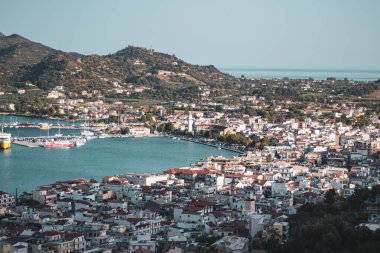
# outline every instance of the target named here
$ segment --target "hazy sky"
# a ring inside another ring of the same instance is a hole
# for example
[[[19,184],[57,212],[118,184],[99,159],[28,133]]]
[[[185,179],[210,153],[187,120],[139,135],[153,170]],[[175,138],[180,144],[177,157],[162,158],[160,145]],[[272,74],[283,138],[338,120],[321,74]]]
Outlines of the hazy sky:
[[[0,0],[0,32],[9,35],[15,33],[58,49],[88,54],[105,54],[112,53],[129,45],[151,47],[158,51],[173,54],[191,63],[198,64],[211,64],[222,67],[273,68],[324,69],[361,69],[380,70],[380,0],[198,0],[131,0],[67,0],[63,1],[43,0]]]

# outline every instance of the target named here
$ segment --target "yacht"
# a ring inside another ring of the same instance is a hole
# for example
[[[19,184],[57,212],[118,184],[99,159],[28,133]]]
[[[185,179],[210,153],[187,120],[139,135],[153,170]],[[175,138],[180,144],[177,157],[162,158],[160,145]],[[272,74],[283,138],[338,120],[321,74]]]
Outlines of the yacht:
[[[85,130],[81,132],[81,136],[85,137],[83,138],[91,139],[95,137],[95,133],[91,131]]]

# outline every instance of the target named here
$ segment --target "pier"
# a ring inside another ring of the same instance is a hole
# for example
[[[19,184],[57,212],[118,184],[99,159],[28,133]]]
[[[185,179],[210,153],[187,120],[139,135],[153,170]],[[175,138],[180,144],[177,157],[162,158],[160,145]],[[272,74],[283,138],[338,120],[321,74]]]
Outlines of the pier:
[[[35,128],[40,129],[41,127],[41,125],[27,124],[0,124],[0,127],[9,128]],[[80,126],[59,125],[58,125],[50,125],[48,126],[49,130],[54,129],[91,129],[90,127]]]
[[[13,144],[25,147],[34,148],[42,147],[42,143],[39,142],[37,143],[25,141],[21,141],[15,140],[16,141],[12,141],[12,145]]]
[[[64,141],[62,140],[71,141],[75,141],[82,138],[79,136],[40,136],[36,137],[20,137],[12,138],[12,144],[18,145],[20,146],[32,148],[43,147],[43,145],[47,142],[53,141],[53,140],[57,141],[59,140]]]
[[[162,137],[162,135],[160,134],[138,135],[133,135],[111,134],[102,134],[100,135],[96,135],[89,137],[75,135],[59,136],[46,136],[24,137],[18,137],[12,138],[12,143],[19,146],[35,148],[36,147],[43,147],[43,146],[46,142],[55,141],[72,141],[74,142],[81,139],[84,140],[92,139],[99,138],[97,139],[112,138],[145,138],[158,137]]]

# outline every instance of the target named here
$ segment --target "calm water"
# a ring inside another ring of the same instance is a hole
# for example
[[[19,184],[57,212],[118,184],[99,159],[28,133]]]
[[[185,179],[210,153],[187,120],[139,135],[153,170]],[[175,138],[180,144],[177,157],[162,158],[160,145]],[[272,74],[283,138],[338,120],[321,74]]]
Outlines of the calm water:
[[[30,124],[46,123],[52,125],[65,125],[69,126],[74,125],[78,126],[83,122],[62,121],[64,120],[59,121],[57,120],[43,119],[31,117],[8,115],[0,115],[0,124],[3,123],[9,124],[22,123],[32,123]]]
[[[0,152],[0,189],[14,194],[16,187],[20,191],[29,191],[40,185],[54,182],[58,180],[64,180],[83,177],[88,179],[93,178],[100,179],[106,175],[117,175],[121,173],[130,171],[137,172],[160,172],[168,168],[187,166],[191,163],[195,162],[209,155],[223,155],[229,157],[236,155],[235,153],[185,141],[170,139],[162,137],[158,138],[148,138],[104,139],[96,139],[89,141],[82,147],[63,150],[51,150],[40,148],[29,148],[13,145],[10,151],[6,152]],[[39,135],[39,129],[16,129],[12,128],[12,134],[19,132],[20,136]],[[66,133],[79,133],[77,131]]]
[[[281,79],[285,77],[292,79],[307,79],[311,77],[316,80],[324,80],[329,77],[335,77],[338,79],[342,79],[347,78],[350,80],[363,81],[367,81],[376,80],[380,79],[380,71],[352,70],[308,70],[286,69],[247,69],[231,68],[220,68],[221,71],[228,73],[234,76],[240,77],[242,75],[253,78],[276,78]]]

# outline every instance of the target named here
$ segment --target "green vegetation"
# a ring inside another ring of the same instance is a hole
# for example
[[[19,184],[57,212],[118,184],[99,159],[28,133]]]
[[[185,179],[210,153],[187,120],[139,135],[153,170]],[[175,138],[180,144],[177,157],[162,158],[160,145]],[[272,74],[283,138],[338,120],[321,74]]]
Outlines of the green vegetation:
[[[248,145],[251,141],[250,139],[246,137],[241,133],[237,133],[235,134],[231,134],[221,135],[218,139],[219,141],[224,142],[230,144],[235,144]]]
[[[157,130],[160,132],[171,132],[175,131],[175,127],[173,123],[170,122],[162,124],[160,126],[159,125]]]
[[[380,186],[376,186],[371,190],[363,189],[359,189],[350,197],[339,202],[336,201],[336,195],[334,190],[330,190],[326,194],[324,203],[313,204],[309,203],[305,204],[297,210],[297,214],[289,217],[289,232],[288,241],[272,233],[268,235],[258,234],[254,239],[252,243],[254,248],[259,248],[278,253],[296,252],[305,253],[333,252],[344,253],[349,252],[366,253],[379,252],[380,246],[380,231],[373,232],[366,227],[357,226],[360,224],[367,221],[367,215],[362,205],[367,201],[374,201],[375,197],[380,193]]]
[[[253,116],[261,116],[273,124],[288,118],[295,118],[302,121],[305,117],[304,110],[309,103],[319,103],[324,105],[353,102],[359,106],[363,105],[376,112],[380,110],[380,81],[370,82],[353,82],[346,79],[338,80],[331,78],[327,81],[299,80],[294,80],[286,78],[282,80],[259,80],[242,77],[238,78],[221,72],[213,66],[202,66],[189,64],[173,55],[156,52],[150,49],[130,46],[113,54],[102,56],[60,52],[17,35],[1,37],[2,42],[0,46],[0,68],[4,74],[0,76],[0,91],[7,93],[0,100],[2,106],[0,110],[7,111],[6,104],[13,103],[17,105],[17,111],[39,115],[51,112],[39,105],[34,105],[34,99],[46,97],[47,93],[57,86],[64,86],[64,96],[71,99],[82,98],[85,102],[100,99],[108,103],[119,101],[125,104],[141,105],[152,104],[163,104],[169,101],[181,101],[195,103],[209,101],[239,108],[234,111]],[[241,96],[254,96],[260,99],[254,103],[240,101]],[[368,122],[368,118],[359,119],[357,123],[348,121],[356,126],[361,126]],[[26,89],[26,95],[16,96],[17,89]],[[222,113],[225,109],[220,104],[216,108],[208,108]],[[146,89],[141,92],[134,92],[134,87],[142,86]],[[204,98],[200,95],[205,88],[210,96]],[[97,95],[82,92],[97,90]],[[115,88],[123,90],[115,93]],[[43,101],[45,107],[49,101]],[[294,102],[288,105],[286,101]],[[347,119],[341,119],[343,123]]]
[[[248,146],[251,147],[252,147],[263,150],[262,149],[266,146],[269,146],[271,144],[269,140],[266,136],[260,139],[260,137],[255,135],[251,136],[252,141],[250,142]],[[275,145],[274,143],[273,145]]]

